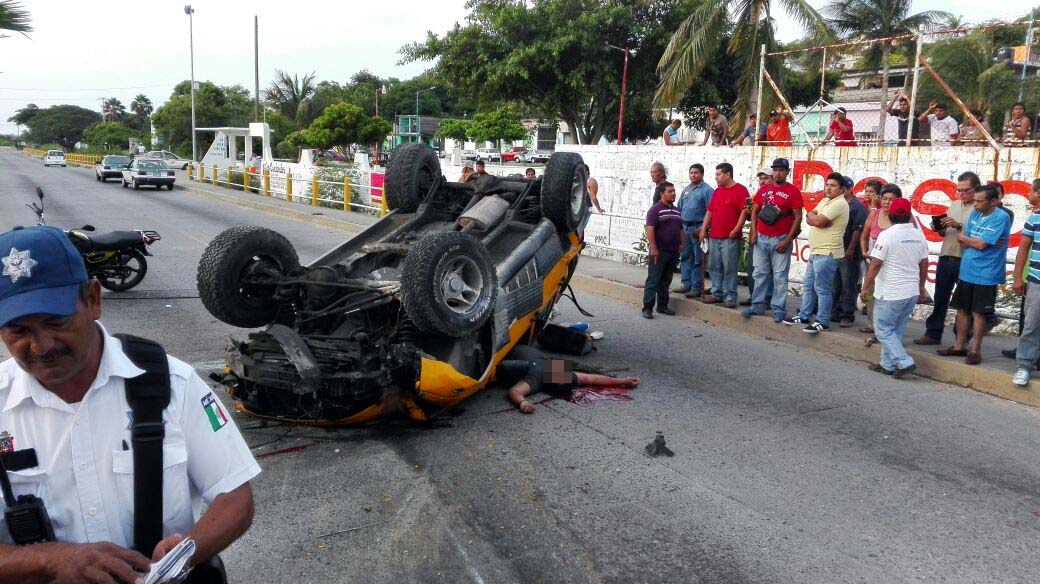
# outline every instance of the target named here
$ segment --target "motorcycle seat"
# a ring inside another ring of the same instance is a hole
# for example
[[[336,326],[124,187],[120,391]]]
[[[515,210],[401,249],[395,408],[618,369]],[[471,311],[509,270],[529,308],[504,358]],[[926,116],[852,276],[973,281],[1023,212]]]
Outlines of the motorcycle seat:
[[[137,231],[116,231],[97,235],[91,235],[83,237],[86,234],[78,233],[88,244],[89,251],[113,251],[130,247],[134,245],[142,243],[142,237]]]

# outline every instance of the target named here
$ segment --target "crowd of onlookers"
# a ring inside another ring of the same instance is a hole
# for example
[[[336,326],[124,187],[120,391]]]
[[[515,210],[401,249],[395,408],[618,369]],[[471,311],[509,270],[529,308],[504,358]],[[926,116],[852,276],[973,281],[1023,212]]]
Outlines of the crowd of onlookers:
[[[867,321],[860,331],[869,335],[864,342],[881,346],[880,360],[871,369],[900,379],[915,369],[914,361],[904,348],[903,337],[915,305],[933,304],[924,335],[912,341],[917,345],[941,345],[949,308],[956,309],[953,343],[937,352],[940,356],[963,357],[969,366],[980,363],[982,339],[994,325],[998,287],[1006,283],[1006,261],[1013,215],[1003,204],[1003,189],[999,183],[984,184],[973,171],[958,176],[957,197],[944,214],[931,217],[931,228],[943,238],[935,271],[934,296],[925,290],[929,264],[929,248],[923,231],[899,185],[872,180],[865,183],[862,200],[853,194],[855,180],[835,172],[827,176],[822,199],[808,212],[800,189],[789,182],[790,162],[782,157],[758,173],[756,194],[734,180],[732,165],[723,161],[714,168],[714,187],[708,183],[701,163],[688,168],[688,183],[679,189],[668,180],[665,165],[654,162],[649,173],[655,185],[654,201],[645,218],[649,255],[642,310],[643,318],[675,314],[668,301],[672,293],[733,309],[744,306],[741,315],[746,319],[769,314],[774,321],[817,335],[837,327],[853,327],[861,300]],[[1012,289],[1023,296],[1018,349],[1004,353],[1019,363],[1012,382],[1026,386],[1040,354],[1040,211],[1040,179],[1034,181],[1029,199],[1033,212],[1025,223],[1014,270]],[[802,301],[798,312],[790,315],[787,308],[792,251],[803,229],[807,229],[808,259],[802,281]],[[739,303],[737,290],[742,251],[750,298]],[[670,289],[678,263],[681,284]]]
[[[886,122],[878,142],[889,146],[906,145],[909,139],[912,145],[923,146],[982,145],[988,143],[986,134],[1007,146],[1025,145],[1031,140],[1033,125],[1023,103],[1014,103],[1006,123],[995,136],[983,113],[977,110],[969,110],[975,122],[968,116],[961,122],[956,121],[944,103],[933,100],[921,114],[911,114],[910,98],[900,90],[883,109],[890,122]],[[750,114],[743,130],[733,139],[729,120],[714,106],[708,106],[703,138],[699,145],[726,146],[756,145],[793,146],[791,123],[795,118],[791,112],[779,108],[769,113],[769,122],[759,122],[755,113]],[[859,146],[856,130],[845,107],[836,107],[831,110],[827,132],[819,145],[831,143],[836,146]],[[663,144],[672,146],[696,143],[679,139],[682,120],[674,119],[664,130],[661,137]],[[878,121],[876,109],[859,113],[870,115],[872,125]]]

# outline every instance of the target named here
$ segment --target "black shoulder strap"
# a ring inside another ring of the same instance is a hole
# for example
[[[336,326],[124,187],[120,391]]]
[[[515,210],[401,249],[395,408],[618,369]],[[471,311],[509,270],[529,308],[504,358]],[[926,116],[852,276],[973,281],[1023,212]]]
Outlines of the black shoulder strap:
[[[126,397],[133,414],[131,433],[134,467],[134,549],[149,558],[162,536],[163,500],[163,441],[165,434],[162,413],[169,403],[171,393],[168,362],[164,348],[154,341],[119,333],[116,337],[122,342],[123,351],[131,361],[146,372],[138,377],[127,379],[125,383]]]

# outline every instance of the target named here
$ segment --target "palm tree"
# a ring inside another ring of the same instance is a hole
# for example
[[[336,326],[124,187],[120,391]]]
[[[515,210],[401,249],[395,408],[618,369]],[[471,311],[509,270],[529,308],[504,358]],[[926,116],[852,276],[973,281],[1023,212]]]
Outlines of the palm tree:
[[[834,30],[850,41],[876,39],[886,39],[890,37],[913,34],[921,27],[942,25],[949,22],[953,15],[944,11],[926,11],[910,15],[912,0],[836,0],[827,6],[825,10],[830,16],[829,23]],[[883,108],[888,102],[889,68],[893,41],[884,40],[879,43],[873,43],[867,46],[863,56],[867,70],[876,71],[883,67],[881,104]],[[882,111],[880,128],[884,128],[885,115]]]
[[[0,0],[0,29],[18,32],[24,34],[33,30],[29,13],[23,9],[20,3],[10,0]]]
[[[140,118],[147,118],[153,113],[154,109],[151,100],[143,94],[137,94],[131,102],[130,107],[131,111]]]
[[[292,75],[280,70],[276,70],[274,80],[264,92],[264,99],[275,109],[287,117],[296,121],[297,127],[302,128],[305,124],[310,99],[316,90],[315,77],[315,72],[305,75],[301,78],[296,75]]]
[[[125,115],[126,109],[119,99],[112,97],[103,99],[101,108],[104,121],[118,121]]]
[[[706,0],[682,22],[672,37],[658,64],[658,71],[661,77],[655,97],[655,105],[662,106],[676,103],[696,80],[706,64],[711,61],[723,44],[718,41],[730,30],[730,39],[724,48],[735,60],[739,69],[737,87],[738,98],[733,114],[735,119],[741,119],[757,84],[761,45],[769,52],[778,50],[771,10],[771,0]],[[781,5],[786,12],[823,41],[834,39],[825,21],[807,0],[782,0]],[[781,58],[769,58],[766,65],[772,76],[779,80],[783,64]]]

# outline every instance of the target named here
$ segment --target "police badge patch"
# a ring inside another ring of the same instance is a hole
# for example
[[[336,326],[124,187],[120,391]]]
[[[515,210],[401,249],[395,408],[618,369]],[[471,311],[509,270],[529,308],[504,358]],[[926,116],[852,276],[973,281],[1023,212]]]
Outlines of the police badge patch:
[[[14,437],[8,431],[3,431],[0,435],[0,454],[7,454],[15,451],[14,442]]]

